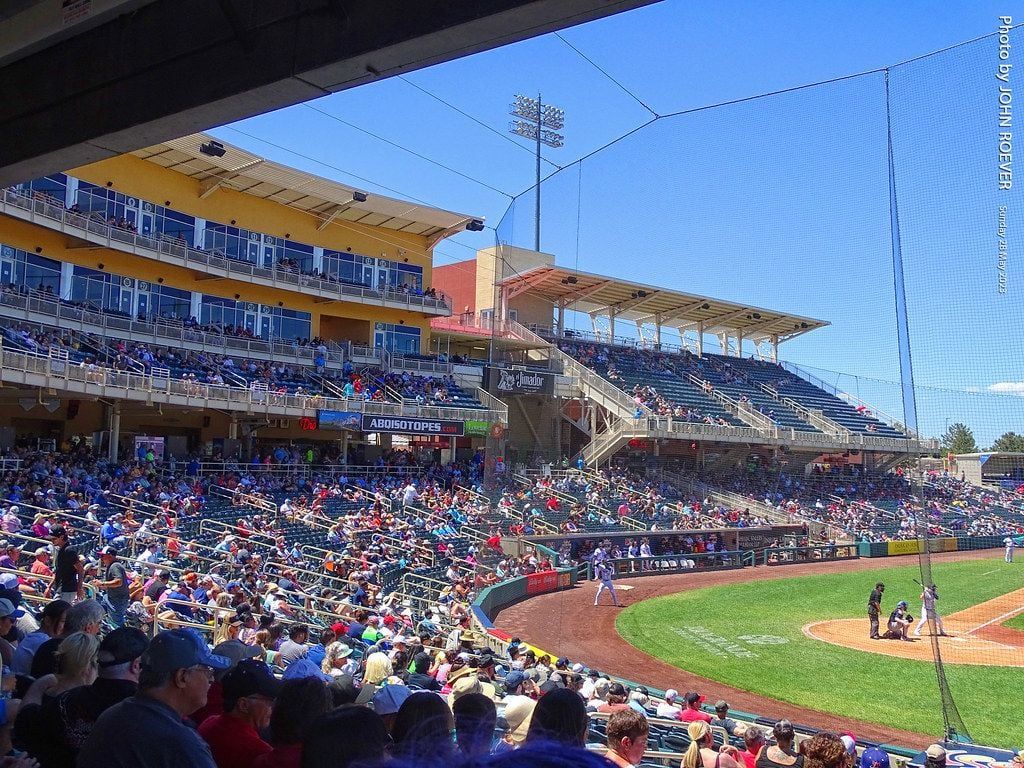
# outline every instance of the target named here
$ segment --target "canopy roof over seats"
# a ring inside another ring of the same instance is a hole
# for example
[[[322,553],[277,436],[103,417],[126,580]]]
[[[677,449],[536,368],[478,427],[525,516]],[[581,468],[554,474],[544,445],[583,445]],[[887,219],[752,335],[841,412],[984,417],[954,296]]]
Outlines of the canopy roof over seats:
[[[203,197],[221,188],[228,188],[295,208],[318,217],[322,228],[335,221],[344,221],[426,236],[431,247],[439,240],[464,229],[466,224],[478,218],[367,192],[365,201],[354,200],[357,188],[276,163],[207,135],[200,133],[169,141],[132,152],[135,156],[199,180]],[[224,151],[221,157],[202,152],[201,147],[216,142]]]
[[[675,327],[682,331],[699,330],[705,333],[726,333],[756,342],[771,341],[774,337],[780,342],[830,324],[825,321],[756,306],[727,301],[556,266],[548,265],[533,268],[503,279],[501,284],[508,299],[527,294],[550,300],[554,305],[596,316],[613,316],[617,320]]]

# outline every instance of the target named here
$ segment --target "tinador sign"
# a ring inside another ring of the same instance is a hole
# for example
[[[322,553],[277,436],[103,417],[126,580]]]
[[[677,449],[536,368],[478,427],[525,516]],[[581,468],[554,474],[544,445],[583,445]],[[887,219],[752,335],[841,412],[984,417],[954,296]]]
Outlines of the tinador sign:
[[[499,368],[487,368],[488,380],[492,383],[495,394],[520,394],[524,395],[537,394],[553,394],[554,375],[552,373],[519,369]]]

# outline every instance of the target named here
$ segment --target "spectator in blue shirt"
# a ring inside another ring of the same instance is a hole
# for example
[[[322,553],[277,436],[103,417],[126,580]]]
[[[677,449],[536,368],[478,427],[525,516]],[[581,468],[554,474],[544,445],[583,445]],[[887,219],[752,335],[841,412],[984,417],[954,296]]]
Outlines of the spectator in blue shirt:
[[[225,657],[211,653],[202,639],[191,631],[181,629],[159,633],[142,656],[137,694],[108,709],[99,717],[84,744],[76,762],[79,768],[216,768],[208,745],[185,720],[188,715],[205,706],[214,671],[231,667],[231,661]]]
[[[179,581],[173,588],[167,591],[165,600],[179,601],[191,603],[193,599],[191,593],[190,589],[185,582]],[[183,605],[176,603],[165,604],[167,608],[171,609],[183,619],[191,621],[194,617],[194,613],[195,609],[190,605]]]

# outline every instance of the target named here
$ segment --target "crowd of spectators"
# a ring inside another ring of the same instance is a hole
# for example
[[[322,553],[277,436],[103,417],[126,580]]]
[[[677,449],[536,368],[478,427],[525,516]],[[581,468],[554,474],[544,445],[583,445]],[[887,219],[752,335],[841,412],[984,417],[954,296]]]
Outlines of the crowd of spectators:
[[[305,397],[310,403],[329,396],[372,402],[397,402],[413,399],[420,406],[482,408],[477,398],[466,394],[450,375],[426,375],[369,367],[356,370],[349,359],[344,362],[341,371],[327,369],[328,346],[318,338],[309,343],[312,353],[311,365],[305,366],[206,351],[189,350],[113,338],[105,339],[79,331],[68,331],[13,323],[3,325],[0,330],[11,344],[37,354],[47,354],[54,349],[66,352],[70,360],[88,372],[88,379],[101,383],[118,373],[152,373],[154,368],[165,369],[199,394],[203,385],[242,387],[266,392],[269,398],[290,394]]]
[[[740,472],[706,478],[725,490],[736,492],[776,509],[794,521],[810,521],[833,527],[835,531],[859,541],[875,542],[919,538],[925,525],[932,536],[954,536],[1013,535],[1024,533],[1024,507],[1020,494],[1008,489],[980,489],[945,473],[932,473],[922,487],[923,497],[901,470],[881,476],[864,474],[855,466],[826,468],[820,464],[812,466],[811,472],[800,476],[752,465]]]
[[[510,488],[498,502],[499,506],[513,512],[529,530],[537,531],[539,518],[556,527],[560,533],[577,533],[602,527],[609,530],[621,527],[624,518],[641,523],[651,531],[732,527],[756,527],[771,524],[767,518],[752,513],[749,508],[740,509],[712,502],[709,498],[694,497],[664,481],[652,479],[641,473],[618,467],[610,467],[593,474],[578,472],[564,472],[557,476],[533,478],[531,487]]]
[[[18,452],[0,478],[3,536],[0,557],[0,657],[18,675],[0,732],[0,750],[25,751],[42,766],[303,766],[373,764],[396,759],[423,766],[518,759],[542,766],[552,751],[578,749],[594,739],[593,718],[601,718],[608,759],[616,765],[637,764],[648,745],[649,719],[675,719],[692,746],[683,761],[739,761],[750,744],[753,756],[771,744],[728,716],[728,707],[704,708],[697,692],[656,700],[641,686],[632,690],[567,658],[553,659],[519,644],[493,651],[470,626],[469,605],[482,587],[553,566],[543,554],[508,555],[500,544],[544,493],[482,484],[480,462],[422,465],[415,455],[395,450],[380,458],[388,471],[355,479],[330,468],[290,476],[247,465],[200,477],[194,460],[172,468],[139,461],[114,464],[94,458],[81,441],[58,454]],[[602,557],[653,556],[683,562],[721,550],[720,534],[700,532],[670,537],[653,531],[574,550],[571,539],[561,545],[566,562]],[[586,503],[617,498],[640,514],[655,514],[671,489],[619,468],[562,490],[581,492]],[[389,580],[396,569],[430,585],[418,594],[395,594]],[[271,452],[280,464],[307,459],[278,447]],[[699,724],[726,729],[727,739],[717,741]],[[567,752],[575,766],[603,758]],[[488,532],[484,540],[464,536],[467,527]]]

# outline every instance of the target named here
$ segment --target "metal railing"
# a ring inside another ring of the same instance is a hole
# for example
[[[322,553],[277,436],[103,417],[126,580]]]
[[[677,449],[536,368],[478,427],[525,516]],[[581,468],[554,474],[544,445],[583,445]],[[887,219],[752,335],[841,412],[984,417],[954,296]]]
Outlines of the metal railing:
[[[662,469],[657,473],[661,479],[682,490],[686,490],[692,495],[710,499],[715,502],[723,504],[733,509],[748,509],[754,514],[776,523],[786,523],[790,522],[787,516],[773,507],[767,505],[760,501],[718,488],[707,483],[666,470]]]
[[[601,404],[621,418],[633,418],[638,408],[645,415],[651,415],[650,409],[638,403],[626,393],[584,365],[556,347],[550,347],[550,355],[562,364],[564,374],[578,378],[580,388],[587,396]],[[532,333],[515,323],[523,332]],[[537,340],[544,342],[538,335]],[[600,397],[594,396],[595,391]]]
[[[504,414],[502,418],[502,423],[508,425],[508,406],[499,399],[493,396],[485,390],[481,388],[476,388],[476,396],[478,400],[486,408],[491,411]]]
[[[371,360],[375,361],[380,364],[383,364],[383,360],[384,350],[366,345],[349,344],[349,358],[360,358],[360,361]]]
[[[397,354],[391,356],[390,370],[414,371],[422,373],[429,373],[447,375],[452,373],[452,367],[450,363],[433,360],[428,360],[417,358],[409,358],[403,355]]]
[[[279,393],[240,387],[207,384],[188,379],[163,378],[159,373],[139,374],[128,373],[96,365],[76,365],[66,361],[4,347],[0,338],[0,376],[5,381],[75,392],[82,391],[116,399],[123,398],[153,402],[155,395],[163,395],[163,402],[174,404],[181,400],[190,405],[284,416],[312,414],[321,409],[358,412],[373,415],[453,420],[500,420],[508,413],[497,413],[484,409],[454,408],[356,400],[341,400],[316,394]],[[41,381],[32,381],[31,377],[41,377]]]
[[[223,277],[248,279],[271,287],[308,293],[315,292],[323,298],[343,298],[373,305],[385,303],[389,306],[446,315],[451,314],[451,305],[445,300],[385,288],[377,289],[326,279],[275,267],[261,267],[253,263],[194,248],[181,241],[160,235],[146,236],[111,226],[104,220],[68,210],[60,205],[13,188],[5,188],[0,199],[0,212],[52,228],[99,245],[122,251],[130,250],[138,255],[206,273],[223,273]]]
[[[26,295],[6,291],[0,293],[0,306],[4,316],[40,325],[55,325],[62,329],[159,345],[173,344],[183,348],[214,352],[226,356],[238,355],[270,357],[275,360],[311,365],[319,353],[317,347],[299,345],[295,343],[228,336],[208,332],[165,318],[138,319],[107,313],[94,308],[66,303],[54,297],[32,290]],[[340,366],[345,358],[343,347],[329,342],[324,360],[332,367]]]
[[[756,561],[755,551],[724,550],[720,552],[661,555],[655,555],[643,557],[609,558],[606,562],[613,564],[617,578],[625,578],[646,575],[661,575],[672,573],[743,568],[754,566]],[[588,578],[593,578],[593,566],[588,568]]]
[[[685,346],[666,342],[659,343],[651,340],[617,336],[611,339],[608,334],[572,329],[564,329],[560,334],[557,328],[538,324],[530,324],[529,329],[542,337],[573,342],[595,343],[628,348],[680,353],[691,350]]]
[[[907,435],[913,439],[921,439],[919,434],[895,418],[876,408],[862,401],[850,393],[842,392],[836,387],[807,371],[798,365],[785,361],[779,361],[779,365],[791,373],[803,379],[814,386],[854,406],[862,406],[869,411],[878,420]]]
[[[495,320],[490,314],[462,312],[464,313],[454,313],[447,317],[432,318],[431,323],[431,329],[435,331],[458,333],[464,333],[477,336],[487,336],[494,335],[505,338],[509,337],[518,338],[513,331],[513,321],[507,320]],[[547,342],[541,340],[542,346],[547,346]]]
[[[761,559],[764,565],[782,565],[802,563],[817,561],[833,561],[859,558],[859,546],[855,544],[847,544],[843,545],[827,545],[796,547],[771,547],[763,550]]]
[[[775,431],[776,425],[771,419],[757,411],[750,406],[727,395],[713,386],[710,382],[700,378],[691,373],[687,373],[686,377],[693,384],[699,387],[705,395],[716,401],[728,411],[747,424],[771,434]]]

